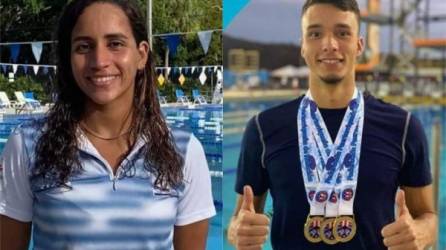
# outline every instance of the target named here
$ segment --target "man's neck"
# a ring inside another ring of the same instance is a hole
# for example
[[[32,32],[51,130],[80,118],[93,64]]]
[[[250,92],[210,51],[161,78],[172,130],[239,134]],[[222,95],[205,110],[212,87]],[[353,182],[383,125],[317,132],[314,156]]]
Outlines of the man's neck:
[[[353,95],[355,87],[354,80],[350,81],[342,81],[336,84],[329,84],[321,82],[311,81],[311,78],[309,83],[310,92],[314,100],[319,108],[334,109],[347,107]]]

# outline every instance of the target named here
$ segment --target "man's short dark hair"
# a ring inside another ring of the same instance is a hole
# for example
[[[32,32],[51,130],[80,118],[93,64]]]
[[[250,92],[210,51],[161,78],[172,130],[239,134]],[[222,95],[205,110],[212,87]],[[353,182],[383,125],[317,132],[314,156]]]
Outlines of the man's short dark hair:
[[[306,0],[302,8],[301,15],[301,17],[303,17],[308,8],[316,4],[329,4],[343,11],[349,11],[353,12],[356,16],[358,23],[358,27],[360,23],[360,11],[356,0]]]

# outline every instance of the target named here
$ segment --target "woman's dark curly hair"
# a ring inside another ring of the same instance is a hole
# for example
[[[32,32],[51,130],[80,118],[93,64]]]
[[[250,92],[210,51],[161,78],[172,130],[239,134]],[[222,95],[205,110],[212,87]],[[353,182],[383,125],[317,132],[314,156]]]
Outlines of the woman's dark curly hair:
[[[54,185],[61,186],[65,185],[71,175],[82,169],[78,156],[78,128],[81,117],[84,111],[84,103],[87,97],[78,87],[72,74],[71,57],[71,35],[78,18],[88,6],[97,2],[114,4],[122,9],[128,18],[137,46],[143,41],[147,41],[148,36],[143,17],[134,2],[123,0],[73,0],[66,6],[59,20],[59,24],[56,31],[57,47],[57,64],[58,68],[56,84],[54,90],[58,97],[54,105],[49,111],[45,123],[45,127],[36,145],[36,166],[32,178],[42,176],[56,181]],[[148,59],[144,70],[138,72],[135,77],[135,85],[133,107],[133,114],[131,138],[135,139],[140,136],[145,139],[146,144],[143,148],[144,160],[144,168],[157,176],[154,185],[159,188],[165,189],[179,185],[183,179],[182,168],[184,160],[176,150],[171,133],[168,129],[161,111],[156,92],[153,56],[149,50]]]

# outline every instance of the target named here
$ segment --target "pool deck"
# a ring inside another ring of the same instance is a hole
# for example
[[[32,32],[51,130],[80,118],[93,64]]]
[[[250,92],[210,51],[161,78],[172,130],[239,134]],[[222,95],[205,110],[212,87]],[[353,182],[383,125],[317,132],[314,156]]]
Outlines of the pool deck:
[[[8,108],[4,108],[0,109],[0,118],[5,114],[9,115],[14,114],[41,114],[45,113],[49,110],[52,105],[53,104],[47,104],[35,109],[28,109]],[[161,108],[181,108],[194,109],[206,107],[223,107],[223,104],[194,104],[192,103],[188,105],[186,105],[179,103],[168,103],[166,104],[160,104]]]
[[[261,100],[294,99],[300,95],[305,94],[306,90],[296,89],[251,89],[247,90],[233,89],[224,89],[224,97],[225,101],[236,101],[257,100]],[[382,99],[387,102],[399,105],[416,105],[414,106],[423,105],[441,105],[446,106],[446,96],[443,97],[417,96],[388,95],[386,96],[378,96],[378,98]]]

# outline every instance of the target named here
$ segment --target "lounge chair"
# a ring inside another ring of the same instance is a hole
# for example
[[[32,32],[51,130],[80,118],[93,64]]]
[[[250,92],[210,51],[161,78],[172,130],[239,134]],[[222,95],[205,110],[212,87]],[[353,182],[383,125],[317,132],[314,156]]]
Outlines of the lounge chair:
[[[5,109],[10,108],[15,109],[15,113],[20,113],[23,111],[28,111],[30,112],[34,110],[35,109],[26,104],[19,101],[13,101],[9,100],[8,96],[7,96],[6,92],[2,91],[0,93],[0,100],[2,108]]]
[[[41,110],[43,107],[38,100],[34,99],[33,96],[29,96],[33,98],[28,98],[20,91],[15,91],[14,93],[17,100],[17,102],[18,106],[14,109],[16,109],[16,113],[27,112],[31,113],[37,111]]]
[[[6,92],[2,91],[0,91],[0,107],[3,108],[15,108],[19,106],[19,104],[17,102],[13,101],[10,100],[7,95]]]
[[[183,105],[190,105],[190,101],[189,100],[182,90],[180,89],[176,89],[175,92],[177,100],[177,103],[179,103]]]
[[[38,100],[34,99],[33,93],[31,92],[25,92],[28,94],[23,94],[23,92],[19,91],[15,91],[15,95],[19,104],[21,104],[21,106],[26,106],[31,108],[34,109],[40,108],[41,106],[40,102]]]
[[[2,96],[0,96],[0,114],[5,113],[6,113],[6,109],[10,107],[11,105],[8,98],[7,102],[5,101],[3,101],[3,93],[5,92],[1,92],[2,94]]]
[[[157,89],[156,91],[158,100],[159,100],[160,105],[166,105],[168,104],[165,96],[161,96],[159,90]]]
[[[192,95],[194,100],[194,104],[207,104],[207,101],[205,97],[201,95],[199,90],[197,89],[193,89],[192,91]]]

